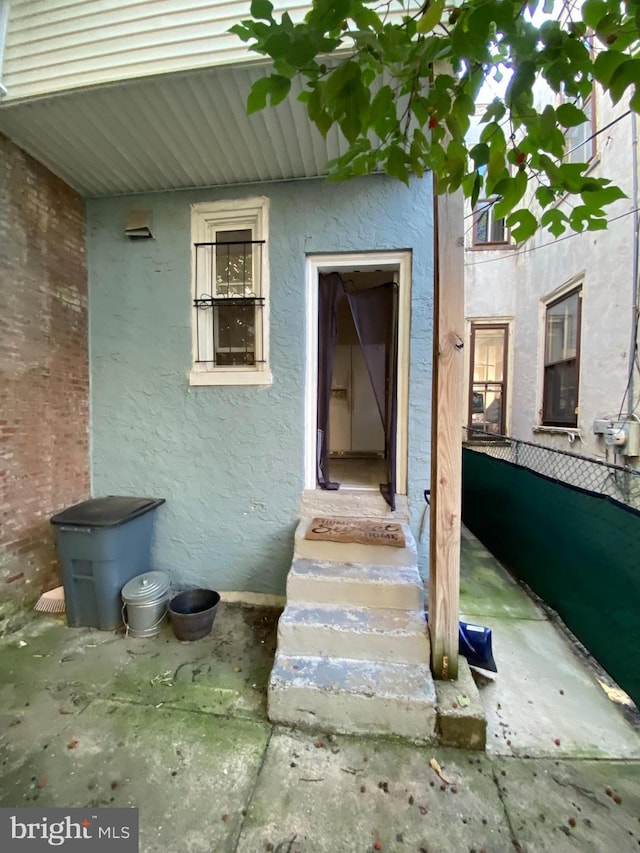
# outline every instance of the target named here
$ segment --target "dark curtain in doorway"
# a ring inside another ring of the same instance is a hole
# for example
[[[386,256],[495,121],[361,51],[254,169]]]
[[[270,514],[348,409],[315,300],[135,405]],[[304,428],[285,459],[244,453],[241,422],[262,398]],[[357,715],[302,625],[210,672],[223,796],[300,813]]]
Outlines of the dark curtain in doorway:
[[[391,508],[395,510],[396,478],[397,378],[397,335],[398,287],[393,281],[370,289],[347,291],[347,296],[384,429],[385,441],[385,455],[387,463],[387,483],[381,485],[382,494]],[[380,369],[379,363],[372,358],[372,347],[384,346],[385,352],[384,367]]]
[[[329,480],[329,420],[332,378],[337,338],[337,305],[345,297],[343,281],[338,273],[331,273],[327,275],[321,275],[319,281],[318,310],[318,389],[317,412],[317,482],[323,489],[338,490],[339,484]]]
[[[381,485],[381,491],[390,508],[395,509],[396,477],[397,381],[397,344],[398,288],[395,282],[360,290],[346,286],[338,272],[320,276],[319,299],[318,394],[317,438],[318,484],[325,489],[338,489],[338,484],[330,481],[329,466],[329,417],[332,379],[337,333],[337,308],[342,298],[347,297],[384,430],[387,467],[387,482]],[[372,357],[372,348],[384,346],[385,356],[383,364]]]

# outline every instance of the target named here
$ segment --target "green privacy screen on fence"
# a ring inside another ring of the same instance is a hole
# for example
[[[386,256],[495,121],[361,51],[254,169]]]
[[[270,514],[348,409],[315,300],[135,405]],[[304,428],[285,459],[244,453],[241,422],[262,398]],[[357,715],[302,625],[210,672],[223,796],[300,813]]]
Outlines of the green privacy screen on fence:
[[[523,580],[549,605],[558,612],[565,623],[620,686],[640,705],[640,513],[601,495],[579,490],[486,454],[465,448],[463,452],[463,521],[493,554],[517,577]]]

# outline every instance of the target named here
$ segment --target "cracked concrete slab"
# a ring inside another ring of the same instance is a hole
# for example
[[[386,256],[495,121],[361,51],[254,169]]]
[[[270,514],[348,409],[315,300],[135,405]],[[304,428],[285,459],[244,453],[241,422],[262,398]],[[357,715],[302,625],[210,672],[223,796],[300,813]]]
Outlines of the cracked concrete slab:
[[[429,748],[419,749],[404,743],[363,737],[310,735],[283,729],[274,731],[238,844],[238,853],[256,853],[263,850],[288,850],[302,853],[366,853],[373,850],[446,852],[476,850],[510,850],[511,840],[491,766],[484,756],[448,749]],[[436,758],[441,776],[428,763]]]
[[[584,760],[563,761],[541,760],[518,761],[501,759],[492,763],[513,834],[523,851],[552,851],[556,853],[602,853],[606,851],[630,851],[640,846],[640,764],[636,761],[627,763]]]
[[[528,618],[533,602],[516,600],[525,593],[510,580],[507,598],[481,601],[483,573],[477,576],[475,621],[492,626],[499,675],[481,682],[480,695],[487,706],[489,750],[484,754],[372,738],[300,732],[270,725],[266,717],[266,684],[274,653],[277,609],[221,604],[211,636],[194,643],[178,643],[167,625],[157,639],[133,640],[111,632],[66,628],[59,619],[29,613],[15,614],[0,643],[0,806],[136,806],[140,809],[141,853],[373,853],[377,850],[439,853],[517,850],[524,853],[638,849],[640,772],[638,736],[564,637],[545,618]],[[486,586],[491,597],[503,574]],[[480,552],[484,571],[493,558]]]
[[[640,758],[640,738],[615,704],[611,702],[590,671],[582,665],[561,634],[549,622],[503,619],[488,619],[487,624],[492,628],[494,637],[494,655],[499,671],[497,677],[483,680],[480,685],[480,694],[486,710],[488,726],[487,750],[497,754],[515,754],[537,756]]]
[[[84,712],[47,740],[47,748],[26,749],[21,763],[3,771],[0,787],[0,807],[12,806],[125,807],[137,806],[140,810],[140,849],[146,853],[173,851],[204,853],[234,851],[244,816],[242,812],[255,782],[269,735],[269,726],[263,722],[222,718],[171,709],[119,704],[96,698]]]

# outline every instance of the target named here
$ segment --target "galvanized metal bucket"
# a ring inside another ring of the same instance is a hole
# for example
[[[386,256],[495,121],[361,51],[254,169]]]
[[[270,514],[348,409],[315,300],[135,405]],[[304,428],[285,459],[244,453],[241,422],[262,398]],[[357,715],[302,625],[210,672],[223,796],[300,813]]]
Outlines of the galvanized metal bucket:
[[[152,637],[159,633],[160,626],[167,613],[170,596],[170,579],[166,573],[159,571],[153,571],[136,576],[123,587],[121,594],[123,603],[122,612],[127,635],[136,638]]]

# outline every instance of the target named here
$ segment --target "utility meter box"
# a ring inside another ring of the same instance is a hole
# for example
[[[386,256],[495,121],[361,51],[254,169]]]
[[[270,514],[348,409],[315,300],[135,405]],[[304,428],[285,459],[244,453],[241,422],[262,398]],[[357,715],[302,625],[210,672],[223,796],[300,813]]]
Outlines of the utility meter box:
[[[604,432],[605,444],[614,449],[616,453],[628,457],[635,457],[640,456],[640,423],[634,420],[612,422]]]

